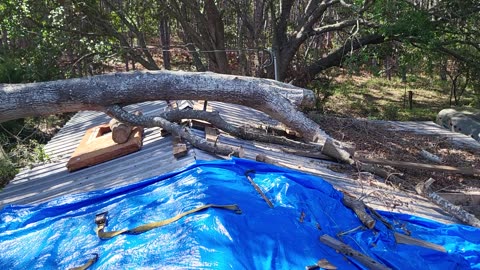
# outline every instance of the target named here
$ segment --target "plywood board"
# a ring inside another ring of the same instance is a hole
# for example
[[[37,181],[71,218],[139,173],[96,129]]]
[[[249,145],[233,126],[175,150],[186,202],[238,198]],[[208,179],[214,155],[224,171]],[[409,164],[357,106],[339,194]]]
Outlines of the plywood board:
[[[66,166],[69,171],[74,171],[108,161],[128,154],[137,151],[141,148],[142,144],[143,128],[139,127],[134,127],[128,140],[128,141],[122,144],[118,144],[113,141],[110,128],[108,124],[104,124],[89,129],[87,130],[80,143],[71,157]]]

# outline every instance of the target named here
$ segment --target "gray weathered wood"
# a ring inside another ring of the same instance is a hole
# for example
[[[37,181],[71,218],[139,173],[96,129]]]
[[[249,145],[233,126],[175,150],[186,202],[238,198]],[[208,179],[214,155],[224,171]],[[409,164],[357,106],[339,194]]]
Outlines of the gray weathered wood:
[[[353,249],[353,248],[346,244],[326,234],[320,237],[321,242],[330,247],[345,255],[353,258],[361,263],[369,269],[377,270],[382,270],[391,269],[386,266],[362,253]]]
[[[354,160],[351,158],[352,154],[348,152],[346,148],[340,144],[341,143],[330,138],[327,138],[322,149],[322,154],[335,158],[338,160],[346,163],[352,165],[354,164]]]
[[[469,225],[480,228],[480,220],[470,213],[469,213],[460,207],[449,202],[436,193],[430,190],[430,185],[435,181],[433,178],[429,178],[427,181],[419,183],[415,188],[416,192],[421,195],[423,195],[430,199],[433,202],[438,205],[444,210],[448,213]]]
[[[239,157],[243,157],[245,151],[240,147],[233,147],[209,142],[205,139],[195,135],[190,130],[179,125],[171,122],[160,116],[155,117],[132,114],[124,110],[119,105],[113,105],[106,108],[106,113],[115,118],[123,122],[138,125],[145,127],[154,127],[159,126],[163,128],[167,131],[176,136],[178,136],[186,140],[194,146],[202,150],[204,150],[214,154],[225,155],[233,155]]]
[[[398,233],[394,233],[395,239],[397,243],[403,244],[414,245],[439,251],[445,253],[447,253],[446,249],[443,246],[439,245],[426,241],[409,236],[402,234]]]
[[[344,205],[353,210],[360,220],[368,229],[372,229],[375,225],[375,220],[365,211],[366,207],[364,203],[347,194],[344,194],[342,201]]]
[[[0,122],[31,116],[51,114],[84,110],[93,110],[104,111],[105,107],[115,104],[130,104],[154,100],[171,100],[180,99],[195,100],[200,99],[226,102],[248,106],[266,113],[270,116],[302,134],[304,139],[308,141],[321,141],[328,137],[317,124],[305,116],[297,107],[309,107],[313,105],[315,99],[312,91],[276,81],[266,79],[209,73],[180,72],[166,71],[149,71],[147,72],[120,73],[65,80],[25,84],[6,84],[0,85]]]
[[[419,169],[433,171],[447,172],[473,176],[476,175],[480,175],[480,169],[469,167],[457,167],[442,165],[429,164],[409,162],[400,161],[396,161],[381,159],[370,158],[356,157],[357,160],[364,163],[377,164],[410,169]]]

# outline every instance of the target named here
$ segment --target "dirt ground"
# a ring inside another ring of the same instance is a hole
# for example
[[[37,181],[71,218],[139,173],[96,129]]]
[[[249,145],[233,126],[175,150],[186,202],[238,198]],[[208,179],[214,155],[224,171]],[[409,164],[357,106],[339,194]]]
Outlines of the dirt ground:
[[[446,165],[458,167],[467,167],[480,168],[480,154],[473,149],[460,149],[452,144],[447,138],[441,136],[423,135],[417,134],[410,132],[402,132],[386,129],[384,125],[377,124],[371,121],[366,121],[349,118],[340,118],[316,115],[312,118],[331,136],[340,141],[352,143],[355,147],[356,153],[360,153],[363,157],[385,159],[395,161],[402,161],[434,164],[433,162],[421,156],[420,152],[422,149],[440,157],[442,161],[441,165]],[[480,190],[480,176],[466,176],[458,174],[432,171],[395,168],[384,166],[387,171],[395,174],[404,180],[403,188],[412,190],[415,185],[420,182],[432,178],[437,181],[431,186],[433,191],[460,190]],[[351,174],[356,174],[353,170]]]

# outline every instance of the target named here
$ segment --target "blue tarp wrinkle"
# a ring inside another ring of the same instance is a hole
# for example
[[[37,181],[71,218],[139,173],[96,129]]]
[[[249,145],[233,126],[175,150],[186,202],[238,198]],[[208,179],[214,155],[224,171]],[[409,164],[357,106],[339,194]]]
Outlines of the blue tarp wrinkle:
[[[321,178],[274,166],[241,159],[222,161],[198,162],[181,170],[149,179],[127,186],[62,197],[36,206],[8,206],[0,211],[0,269],[66,269],[84,264],[96,252],[100,259],[89,269],[197,269],[302,269],[324,258],[340,269],[365,269],[361,264],[336,252],[319,241],[320,236],[327,234],[338,239],[393,269],[480,269],[480,229],[461,225],[445,225],[410,215],[380,212],[399,232],[410,231],[411,236],[444,246],[447,253],[410,245],[396,244],[393,233],[379,221],[373,230],[364,229],[353,212],[341,203],[342,194]],[[238,204],[242,211],[241,215],[220,209],[210,209],[187,216],[174,223],[137,235],[121,235],[108,240],[100,240],[95,233],[94,215],[108,210],[108,221],[107,230],[119,230],[169,218],[202,205],[211,204]],[[251,176],[274,205],[271,209],[244,176],[246,170],[255,170]]]

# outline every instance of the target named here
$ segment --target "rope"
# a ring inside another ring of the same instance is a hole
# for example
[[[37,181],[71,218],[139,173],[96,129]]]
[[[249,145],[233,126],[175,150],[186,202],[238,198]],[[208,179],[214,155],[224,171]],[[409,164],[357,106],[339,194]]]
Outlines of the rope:
[[[160,227],[167,225],[176,221],[188,215],[210,208],[220,208],[235,211],[236,214],[241,214],[242,212],[240,208],[236,204],[228,205],[223,205],[207,204],[188,211],[179,214],[171,218],[156,222],[145,224],[132,229],[126,229],[115,231],[105,232],[104,230],[106,226],[106,219],[96,220],[97,225],[97,229],[96,231],[99,238],[104,240],[112,238],[121,234],[138,234]]]

